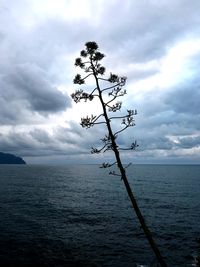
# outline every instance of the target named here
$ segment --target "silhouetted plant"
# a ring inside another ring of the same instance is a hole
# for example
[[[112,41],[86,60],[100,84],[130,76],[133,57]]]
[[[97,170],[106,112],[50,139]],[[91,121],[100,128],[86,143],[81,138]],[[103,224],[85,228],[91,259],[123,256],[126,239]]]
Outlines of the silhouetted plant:
[[[74,83],[80,85],[85,84],[86,79],[91,76],[94,78],[95,88],[89,93],[79,89],[71,95],[72,99],[77,103],[83,100],[86,102],[91,101],[95,98],[99,99],[102,109],[102,114],[96,116],[92,115],[89,117],[81,118],[81,127],[88,128],[98,124],[105,124],[108,132],[101,140],[103,144],[100,148],[96,148],[92,147],[91,152],[93,154],[109,151],[113,151],[115,155],[115,161],[111,163],[103,163],[101,167],[104,168],[109,168],[116,164],[118,168],[118,172],[111,170],[109,174],[113,175],[120,176],[124,183],[133,207],[135,211],[145,235],[149,242],[152,249],[155,254],[157,259],[161,266],[165,267],[167,266],[156,244],[139,208],[128,181],[126,173],[126,168],[129,166],[123,166],[120,156],[120,150],[134,150],[138,145],[136,141],[132,142],[130,146],[126,148],[119,146],[117,139],[120,134],[128,128],[135,125],[134,117],[138,112],[135,110],[127,110],[126,115],[113,116],[108,114],[116,113],[121,110],[122,102],[116,100],[126,94],[126,90],[122,88],[126,85],[126,77],[121,77],[111,72],[108,78],[104,78],[106,68],[99,63],[104,57],[103,53],[99,52],[97,42],[87,42],[85,45],[85,50],[80,51],[80,57],[75,60],[75,66],[79,67],[84,71],[84,76],[77,74],[74,79]],[[111,124],[111,120],[121,120],[121,128],[115,132],[113,130]],[[101,88],[101,82],[108,83],[108,87]]]

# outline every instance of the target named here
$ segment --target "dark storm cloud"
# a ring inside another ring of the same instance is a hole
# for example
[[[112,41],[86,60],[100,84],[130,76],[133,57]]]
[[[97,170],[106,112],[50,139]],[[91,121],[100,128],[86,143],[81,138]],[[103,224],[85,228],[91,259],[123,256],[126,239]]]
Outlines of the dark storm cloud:
[[[63,33],[61,29],[59,40],[58,28],[50,23],[48,27],[44,26],[40,27],[37,23],[32,27],[26,27],[26,24],[21,23],[20,14],[16,15],[13,11],[13,5],[1,9],[1,22],[0,30],[1,34],[0,53],[1,58],[0,67],[0,101],[1,105],[0,120],[2,124],[16,124],[20,123],[28,118],[34,120],[35,116],[35,112],[41,115],[46,115],[66,110],[71,106],[71,101],[68,96],[63,94],[56,89],[59,82],[59,70],[56,66],[56,58],[60,56],[63,52],[62,46],[64,42]],[[22,10],[29,12],[23,5],[20,5]],[[50,33],[57,32],[57,36],[52,34],[50,39]],[[16,11],[20,8],[16,5]],[[60,47],[59,45],[60,40],[62,40]],[[7,27],[2,27],[2,25],[7,25]]]
[[[23,64],[14,66],[1,76],[0,81],[0,85],[1,89],[0,94],[0,104],[1,102],[0,111],[0,120],[2,124],[16,123],[21,121],[26,121],[28,116],[32,112],[36,112],[45,115],[58,112],[63,111],[71,106],[71,103],[68,96],[60,92],[53,86],[51,81],[48,77],[44,71],[34,64]]]
[[[20,98],[26,100],[30,106],[33,111],[44,112],[56,112],[64,110],[70,106],[70,101],[68,97],[59,92],[56,88],[52,86],[52,81],[48,77],[44,71],[37,66],[33,64],[24,64],[22,65],[16,66],[16,68],[11,71],[10,76],[6,77],[5,79],[7,83],[12,86],[13,90],[18,92]]]

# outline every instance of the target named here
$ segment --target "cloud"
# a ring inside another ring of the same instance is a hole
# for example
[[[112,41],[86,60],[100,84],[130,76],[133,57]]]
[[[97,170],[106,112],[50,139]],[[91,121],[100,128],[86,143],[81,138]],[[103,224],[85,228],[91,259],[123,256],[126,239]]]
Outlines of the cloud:
[[[10,0],[0,2],[0,113],[0,142],[1,150],[20,154],[28,158],[49,159],[50,155],[68,157],[74,154],[74,160],[86,156],[92,146],[102,145],[100,139],[107,133],[104,128],[99,127],[85,131],[76,121],[89,109],[88,115],[94,112],[88,107],[73,105],[69,96],[75,88],[72,81],[75,72],[74,59],[79,53],[86,41],[95,40],[106,55],[104,62],[108,72],[118,73],[128,77],[127,91],[128,95],[122,99],[124,108],[137,108],[136,126],[119,137],[120,144],[127,146],[136,139],[140,145],[138,153],[138,158],[175,158],[188,159],[190,154],[196,158],[197,153],[195,149],[199,147],[199,127],[200,112],[198,100],[200,96],[199,69],[199,52],[197,48],[200,37],[200,1],[196,0],[192,1],[183,0],[145,1],[125,1],[122,5],[121,1],[52,1],[46,7],[47,1],[43,2],[36,0],[14,2]],[[187,43],[187,50],[182,49],[181,44]],[[97,112],[95,105],[91,106]]]
[[[200,19],[198,13],[200,6],[199,1],[193,1],[192,4],[186,0],[182,1],[181,0],[175,1],[147,1],[143,0],[141,1],[126,1],[126,4],[121,5],[120,1],[110,2],[104,10],[103,16],[105,23],[109,16],[109,24],[106,23],[101,26],[105,29],[102,33],[104,34],[103,39],[105,38],[109,41],[105,44],[111,51],[114,46],[115,50],[114,54],[118,56],[118,58],[125,58],[129,62],[147,62],[147,61],[160,58],[167,53],[168,48],[172,46],[181,39],[198,34],[200,30],[199,25]]]
[[[57,126],[50,132],[46,129],[38,126],[32,129],[28,130],[20,130],[16,127],[11,130],[6,134],[0,134],[0,145],[1,149],[5,152],[16,153],[26,158],[33,157],[44,157],[52,155],[57,156],[68,156],[75,155],[80,156],[86,154],[90,157],[91,146],[96,144],[98,139],[101,135],[101,128],[100,132],[96,129],[91,129],[91,131],[84,130],[80,125],[72,121],[65,127]]]
[[[53,86],[52,87],[53,82],[51,81],[43,70],[37,66],[33,64],[25,64],[17,66],[7,79],[7,83],[13,87],[13,90],[16,90],[22,99],[26,99],[32,110],[35,111],[45,113],[52,112],[56,112],[64,110],[68,107],[70,107],[70,101],[68,97],[69,96],[65,96],[60,92]]]
[[[192,84],[188,85],[190,87],[177,88],[174,92],[170,93],[166,100],[166,103],[170,106],[171,106],[173,110],[177,113],[191,114],[189,115],[194,116],[195,116],[200,114],[200,108],[199,104],[200,94],[200,84]]]
[[[200,148],[200,135],[198,136],[186,136],[185,138],[185,136],[177,138],[177,146],[181,147],[182,148],[188,149],[189,147],[189,149],[194,148],[198,148],[196,147]]]
[[[25,113],[34,115],[34,113],[38,113],[41,115],[47,115],[53,113],[60,112],[65,110],[71,106],[70,98],[59,91],[58,91],[56,87],[51,84],[53,84],[44,71],[35,64],[20,64],[22,65],[13,66],[10,70],[3,74],[0,80],[0,85],[2,89],[0,93],[1,110],[0,114],[0,120],[2,124],[12,123],[16,121],[23,121],[28,119]]]
[[[58,90],[60,81],[58,76],[56,79],[56,74],[59,73],[59,66],[57,70],[55,60],[63,51],[59,46],[59,41],[52,43],[54,36],[50,39],[51,23],[48,29],[41,27],[40,22],[34,23],[34,15],[29,7],[23,1],[19,1],[19,5],[16,6],[15,13],[13,5],[9,6],[6,2],[0,9],[1,16],[0,37],[1,38],[0,49],[1,60],[0,65],[0,120],[1,124],[8,125],[30,123],[42,121],[42,117],[65,111],[71,107],[71,101],[68,95]],[[20,11],[25,15],[21,19]],[[30,14],[30,21],[27,15]],[[1,25],[7,25],[6,28]],[[57,39],[55,35],[55,40]]]

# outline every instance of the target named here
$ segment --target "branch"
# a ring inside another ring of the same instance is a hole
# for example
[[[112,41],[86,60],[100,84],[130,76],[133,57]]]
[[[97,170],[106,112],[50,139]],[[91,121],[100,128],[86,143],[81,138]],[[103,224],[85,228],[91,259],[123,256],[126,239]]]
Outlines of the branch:
[[[97,86],[90,94],[91,95],[97,90]]]
[[[104,78],[98,77],[98,80],[101,80],[109,82],[109,80]]]
[[[84,64],[90,64],[90,61],[83,61],[85,62],[81,62]]]
[[[102,168],[108,168],[118,163],[116,162],[115,162],[111,164],[109,163],[104,163],[99,167]]]
[[[106,122],[104,121],[100,121],[102,122],[98,122],[94,123],[94,125],[101,124],[106,124]]]
[[[130,126],[126,125],[125,127],[118,131],[114,133],[115,138],[117,135],[118,134],[122,132],[127,128]]]
[[[115,88],[115,87],[120,85],[120,83],[118,83],[116,84],[106,88],[102,89],[101,92],[103,92],[110,89]],[[103,78],[99,78],[97,79],[101,79]],[[107,81],[108,81],[108,80],[107,79]]]
[[[104,143],[107,143],[111,141],[111,139],[110,135],[105,135],[105,137],[100,140]]]
[[[91,74],[92,76],[92,73],[90,73],[83,78],[81,79],[83,80],[87,79]]]
[[[125,117],[122,121],[122,124],[125,124],[127,126],[135,126],[134,120],[132,115],[128,115],[130,116],[127,116],[126,120]]]
[[[135,150],[139,145],[138,146],[137,141],[136,141],[132,143],[130,147],[131,148],[122,148],[118,147],[118,150]]]
[[[117,96],[122,96],[126,94],[126,90],[124,90],[122,91],[122,86],[118,86],[114,87],[114,89],[109,93],[109,97],[110,95]],[[118,93],[120,93],[121,91],[121,94]]]
[[[94,123],[102,116],[104,115],[102,114],[98,115],[97,117],[95,116],[97,118],[94,118],[93,123]]]
[[[91,115],[91,117],[88,117],[88,116],[84,118],[81,118],[81,123],[80,123],[83,128],[89,128],[94,125],[93,121],[95,120],[96,116]]]
[[[125,127],[118,131],[114,133],[114,136],[118,136],[116,135],[122,132],[129,127],[135,126],[134,120],[132,115],[127,115],[124,119],[123,117],[122,124],[126,125],[125,126]]]
[[[121,175],[116,173],[115,171],[110,171],[109,174],[110,175],[118,176],[121,177]]]
[[[74,81],[73,79],[74,84],[79,84],[80,85],[85,83],[86,82],[82,79],[80,74],[77,74],[74,79]]]
[[[100,115],[96,117],[96,116],[91,115],[91,117],[88,117],[88,116],[84,118],[81,118],[81,123],[80,123],[83,128],[89,128],[96,124],[100,124],[105,123],[104,121],[100,122],[95,122],[102,116],[104,115],[102,114],[100,114]]]
[[[96,153],[101,153],[99,152],[103,151],[103,153],[107,151],[108,150],[113,150],[112,141],[110,136],[109,135],[105,135],[105,137],[100,140],[105,144],[99,149],[95,148],[92,147],[91,153],[93,154]],[[114,138],[116,138],[115,136]]]
[[[108,105],[107,106],[109,107],[108,111],[116,112],[117,111],[121,109],[122,103],[123,102],[115,102],[117,103],[112,106],[112,107]]]
[[[81,89],[80,90],[76,90],[75,93],[72,93],[71,96],[75,103],[81,102],[79,101],[82,99],[84,99],[86,103],[87,99],[88,100],[92,101],[94,97],[94,96],[85,92]]]
[[[126,164],[128,165],[124,167],[126,169],[132,165],[132,163],[128,163],[130,164]]]
[[[121,91],[121,94],[118,94],[119,91],[114,94],[113,95],[113,91],[109,93],[109,97],[111,95],[114,97],[112,99],[105,103],[106,106],[110,108],[110,106],[108,104],[112,102],[118,97],[120,97],[126,94],[126,90],[125,89],[122,93]]]
[[[110,175],[118,176],[121,177],[121,181],[122,180],[122,176],[114,171],[110,171],[109,174]],[[125,167],[123,168],[126,169],[132,164],[130,163]]]
[[[91,147],[91,154],[99,154],[101,151],[96,148]]]
[[[108,118],[111,120],[114,119],[121,119],[129,117],[129,115],[125,115],[123,116],[116,116]]]
[[[102,148],[98,149],[93,147],[91,149],[91,154],[98,154],[102,152],[103,150],[103,153],[107,151],[107,150],[111,150],[112,149],[112,145],[110,142],[109,144],[105,144]]]
[[[114,96],[112,99],[105,103],[106,106],[110,107],[108,104],[115,100],[117,97],[118,96]]]

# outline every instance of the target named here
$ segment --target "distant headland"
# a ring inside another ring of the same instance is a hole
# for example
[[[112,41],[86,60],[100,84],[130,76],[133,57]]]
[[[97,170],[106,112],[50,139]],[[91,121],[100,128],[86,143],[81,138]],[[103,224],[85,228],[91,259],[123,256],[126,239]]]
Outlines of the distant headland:
[[[26,162],[20,157],[18,157],[12,154],[0,152],[0,164],[26,164]]]

